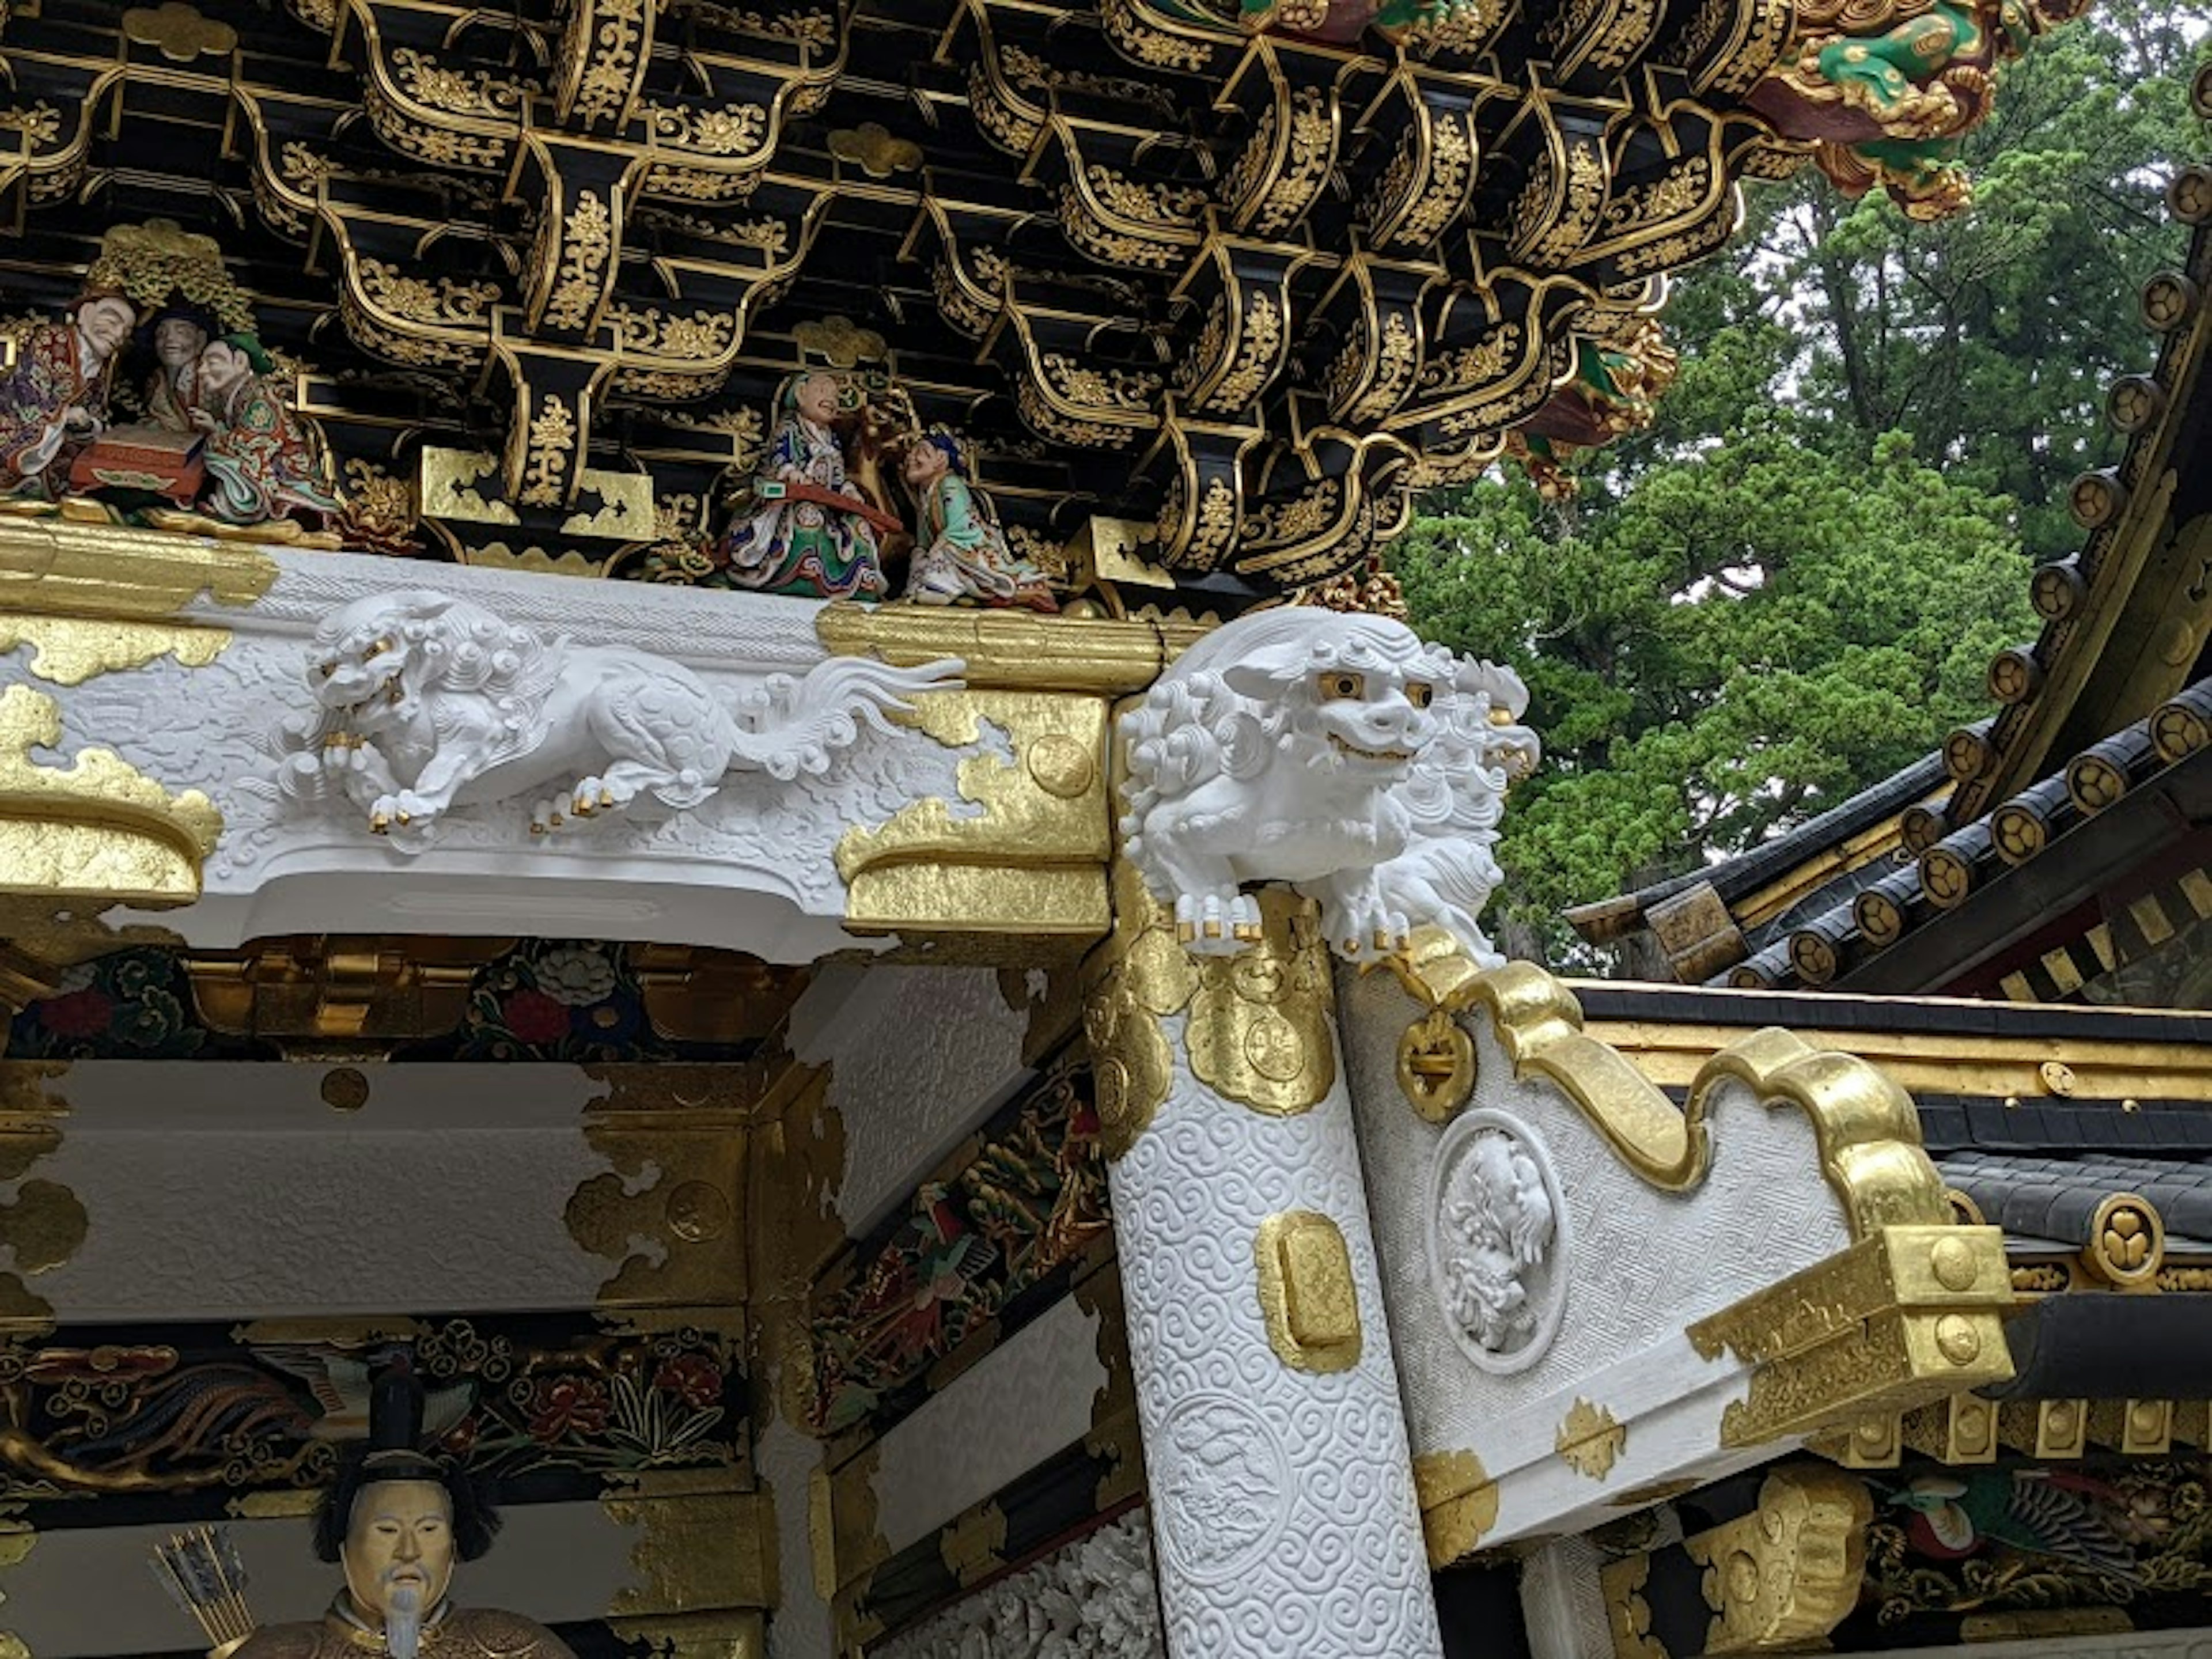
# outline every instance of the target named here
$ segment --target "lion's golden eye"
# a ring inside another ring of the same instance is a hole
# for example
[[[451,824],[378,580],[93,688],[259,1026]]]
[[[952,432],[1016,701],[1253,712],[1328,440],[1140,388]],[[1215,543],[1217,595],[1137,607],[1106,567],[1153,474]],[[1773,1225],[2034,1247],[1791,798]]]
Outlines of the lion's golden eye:
[[[1321,674],[1318,684],[1321,696],[1323,701],[1360,700],[1365,696],[1365,682],[1364,674],[1348,672],[1332,672]]]
[[[337,665],[334,661],[322,665],[319,671],[322,678],[327,679],[334,676]]]
[[[1407,700],[1417,708],[1428,708],[1432,702],[1435,688],[1429,683],[1415,681],[1408,683],[1405,689]]]
[[[365,654],[365,659],[370,659],[392,650],[392,642],[388,636],[376,640],[369,647]]]

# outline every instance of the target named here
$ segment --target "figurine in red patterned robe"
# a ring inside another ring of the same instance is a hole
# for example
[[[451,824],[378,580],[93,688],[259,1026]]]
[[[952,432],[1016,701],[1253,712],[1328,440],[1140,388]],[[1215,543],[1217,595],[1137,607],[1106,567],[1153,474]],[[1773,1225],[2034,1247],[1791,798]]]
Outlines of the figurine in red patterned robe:
[[[64,493],[73,456],[96,436],[106,423],[110,386],[119,354],[137,324],[131,302],[117,294],[94,292],[79,296],[69,322],[36,325],[19,339],[15,363],[0,384],[0,493],[56,500]]]
[[[209,478],[204,508],[211,516],[232,524],[252,525],[304,514],[318,526],[341,508],[325,481],[321,456],[307,421],[291,412],[270,375],[272,364],[256,337],[235,333],[210,343],[201,356],[198,374],[201,421],[209,433],[204,459]]]

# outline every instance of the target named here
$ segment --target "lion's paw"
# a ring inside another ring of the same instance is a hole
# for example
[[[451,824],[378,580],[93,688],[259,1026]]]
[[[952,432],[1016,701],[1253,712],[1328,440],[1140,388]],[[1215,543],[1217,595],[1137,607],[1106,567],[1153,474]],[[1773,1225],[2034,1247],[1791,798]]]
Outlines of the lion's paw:
[[[1261,913],[1255,898],[1241,893],[1183,894],[1178,897],[1175,909],[1178,939],[1194,954],[1215,956],[1231,956],[1245,950],[1261,937]]]
[[[637,793],[634,787],[618,777],[588,775],[579,780],[569,792],[568,810],[575,817],[588,818],[600,811],[617,811],[629,805]]]
[[[438,805],[410,790],[404,789],[378,796],[369,809],[369,827],[373,834],[389,836],[395,843],[410,850],[425,845],[440,810]]]
[[[1407,945],[1411,932],[1410,920],[1404,912],[1389,908],[1373,896],[1364,896],[1352,902],[1324,903],[1322,924],[1334,951],[1344,959],[1358,963],[1377,960]]]

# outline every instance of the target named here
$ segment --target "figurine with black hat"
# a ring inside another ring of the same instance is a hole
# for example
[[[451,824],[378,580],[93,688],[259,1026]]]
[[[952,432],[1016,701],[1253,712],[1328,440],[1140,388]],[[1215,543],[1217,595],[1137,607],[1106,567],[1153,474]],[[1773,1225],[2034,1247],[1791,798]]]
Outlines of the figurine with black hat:
[[[349,1449],[317,1513],[313,1543],[319,1558],[341,1565],[346,1583],[321,1621],[265,1626],[234,1650],[225,1659],[360,1659],[369,1654],[392,1659],[575,1659],[571,1650],[550,1632],[526,1618],[502,1611],[456,1607],[448,1595],[455,1564],[476,1559],[489,1548],[499,1521],[468,1474],[458,1464],[425,1455],[419,1449],[424,1395],[404,1356],[381,1370],[372,1389],[369,1439]]]

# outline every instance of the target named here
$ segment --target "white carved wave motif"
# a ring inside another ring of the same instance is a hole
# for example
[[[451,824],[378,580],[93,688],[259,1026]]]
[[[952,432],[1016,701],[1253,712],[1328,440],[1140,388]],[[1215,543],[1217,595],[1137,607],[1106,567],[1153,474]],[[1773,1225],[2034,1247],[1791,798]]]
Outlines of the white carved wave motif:
[[[1427,1219],[1432,1285],[1447,1327],[1467,1357],[1483,1370],[1513,1374],[1537,1363],[1558,1334],[1566,1303],[1567,1217],[1548,1157],[1532,1128],[1505,1112],[1478,1108],[1458,1116],[1437,1144]]]
[[[1382,1300],[1348,1102],[1341,1082],[1314,1111],[1279,1120],[1230,1105],[1200,1085],[1188,1070],[1181,1014],[1162,1020],[1173,1058],[1173,1085],[1151,1127],[1110,1170],[1129,1338],[1159,1552],[1164,1614],[1178,1654],[1297,1654],[1317,1659],[1431,1659],[1440,1650],[1389,1335],[1379,1317],[1363,1316],[1364,1353],[1352,1370],[1317,1379],[1284,1365],[1269,1346],[1255,1285],[1251,1241],[1267,1216],[1307,1208],[1338,1219],[1346,1238],[1359,1306],[1379,1310]],[[1250,1413],[1249,1425],[1222,1402]],[[1208,1497],[1218,1481],[1234,1491]]]
[[[1528,695],[1512,672],[1425,644],[1404,624],[1385,617],[1291,606],[1249,615],[1228,623],[1188,651],[1121,723],[1129,757],[1123,826],[1129,854],[1155,897],[1173,908],[1181,937],[1198,954],[1233,955],[1259,936],[1259,913],[1246,885],[1285,880],[1319,902],[1331,947],[1348,960],[1364,961],[1390,950],[1423,923],[1448,927],[1480,963],[1498,961],[1475,919],[1502,878],[1492,854],[1507,783],[1535,764],[1538,739],[1519,722]]]
[[[1151,1528],[1145,1511],[1138,1509],[1095,1530],[1018,1574],[1004,1578],[873,1650],[879,1659],[1161,1659],[1165,1651],[1151,1557]]]
[[[1181,1399],[1167,1413],[1164,1432],[1175,1455],[1158,1460],[1165,1467],[1157,1501],[1175,1511],[1176,1525],[1166,1536],[1181,1571],[1202,1583],[1219,1582],[1243,1572],[1272,1547],[1285,1521],[1290,1480],[1285,1449],[1276,1433],[1254,1408],[1231,1395],[1200,1394]]]
[[[762,773],[782,784],[822,775],[868,730],[888,734],[887,714],[906,709],[913,694],[959,684],[957,660],[906,670],[859,658],[830,658],[798,679],[781,674],[727,702],[684,665],[631,646],[587,646],[502,618],[481,605],[438,590],[415,589],[360,598],[324,617],[309,652],[305,677],[313,706],[285,720],[276,736],[275,791],[289,811],[349,810],[403,854],[432,846],[447,812],[471,806],[506,805],[544,836],[605,813],[658,818],[691,811],[716,794],[729,773]]]

